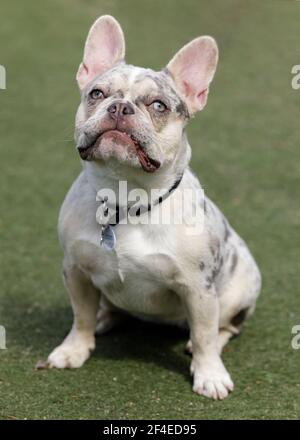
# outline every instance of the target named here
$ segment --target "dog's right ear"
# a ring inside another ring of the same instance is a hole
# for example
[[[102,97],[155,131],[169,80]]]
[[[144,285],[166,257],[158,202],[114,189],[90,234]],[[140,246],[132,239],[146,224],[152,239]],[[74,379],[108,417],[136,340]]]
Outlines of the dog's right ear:
[[[125,52],[125,44],[124,35],[120,25],[111,15],[105,15],[98,18],[92,26],[88,34],[87,39],[85,44],[83,60],[79,67],[76,77],[80,89],[84,88],[92,79],[109,69],[120,61],[124,60]]]
[[[172,59],[167,66],[167,70],[171,75],[179,91],[186,102],[190,113],[202,110],[206,103],[210,84],[214,76],[218,61],[218,48],[216,42],[212,37],[206,36],[202,36],[193,40],[182,48]]]

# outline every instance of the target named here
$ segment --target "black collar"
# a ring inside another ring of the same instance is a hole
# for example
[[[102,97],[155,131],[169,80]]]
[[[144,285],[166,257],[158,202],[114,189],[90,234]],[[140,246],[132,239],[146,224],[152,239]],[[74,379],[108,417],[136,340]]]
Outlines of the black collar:
[[[172,192],[174,192],[181,182],[184,173],[182,173],[179,178],[178,177],[172,186],[171,186],[167,192],[154,201],[153,205],[149,204],[147,204],[149,205],[144,207],[140,207],[136,210],[135,215],[138,217],[142,214],[146,213],[151,211],[152,207],[161,204],[164,200],[168,198]],[[121,213],[123,210],[122,208],[121,210],[119,205],[116,205],[116,211],[115,216],[112,217],[112,221],[108,222],[110,226],[115,226],[119,224],[122,217],[123,219],[125,215],[128,215],[128,211],[132,208],[130,207],[129,207],[126,214],[124,213],[121,217]]]

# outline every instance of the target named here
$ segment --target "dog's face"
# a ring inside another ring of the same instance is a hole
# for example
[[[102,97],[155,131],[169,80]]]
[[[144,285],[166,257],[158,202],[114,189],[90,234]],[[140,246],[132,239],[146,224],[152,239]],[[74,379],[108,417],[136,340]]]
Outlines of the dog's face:
[[[108,164],[112,159],[140,170],[151,173],[173,162],[178,155],[178,151],[186,145],[183,141],[185,123],[195,111],[202,110],[206,103],[209,85],[216,69],[218,54],[216,43],[211,37],[200,37],[182,48],[162,71],[158,72],[124,64],[125,46],[123,34],[119,24],[111,16],[103,16],[98,19],[91,28],[85,46],[84,57],[77,74],[77,79],[81,92],[82,99],[77,114],[75,136],[76,144],[82,160],[97,161]]]

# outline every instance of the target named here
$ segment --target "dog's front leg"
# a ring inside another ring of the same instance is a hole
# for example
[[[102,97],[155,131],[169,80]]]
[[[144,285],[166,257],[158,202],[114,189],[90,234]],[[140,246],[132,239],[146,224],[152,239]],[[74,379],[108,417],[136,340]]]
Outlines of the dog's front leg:
[[[219,319],[219,304],[213,285],[208,288],[199,284],[193,286],[189,281],[187,286],[184,282],[184,287],[180,287],[180,295],[186,310],[193,350],[193,356],[191,366],[191,373],[193,376],[193,391],[204,396],[216,399],[224,399],[233,388],[233,383],[223,363],[219,354],[218,343]]]
[[[88,358],[95,347],[95,340],[96,318],[99,305],[99,298],[100,294],[91,283],[79,269],[73,266],[64,266],[64,274],[65,284],[70,295],[74,316],[74,320],[72,328],[70,332],[63,342],[49,355],[47,363],[49,367],[60,368],[80,368]]]

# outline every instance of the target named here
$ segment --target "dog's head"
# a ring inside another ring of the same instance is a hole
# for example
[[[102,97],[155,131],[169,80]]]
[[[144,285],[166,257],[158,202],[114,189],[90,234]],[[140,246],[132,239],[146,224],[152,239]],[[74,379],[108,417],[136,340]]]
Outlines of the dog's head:
[[[79,67],[77,79],[81,92],[81,103],[77,112],[75,138],[77,148],[82,159],[88,161],[94,161],[108,165],[112,162],[129,166],[141,172],[153,173],[175,161],[182,149],[186,148],[184,128],[190,116],[204,108],[207,100],[209,85],[213,78],[218,60],[218,51],[216,43],[213,38],[205,36],[194,39],[177,53],[163,70],[158,72],[126,64],[124,60],[125,54],[125,44],[122,29],[116,20],[110,16],[102,16],[91,27],[85,45],[83,60]]]

